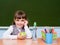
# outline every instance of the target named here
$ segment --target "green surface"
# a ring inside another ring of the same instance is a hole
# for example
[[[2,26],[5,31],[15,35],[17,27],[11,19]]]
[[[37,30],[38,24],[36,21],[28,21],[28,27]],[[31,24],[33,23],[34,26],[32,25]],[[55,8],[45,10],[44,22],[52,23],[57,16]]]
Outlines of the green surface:
[[[0,26],[6,26],[11,25],[13,18],[14,12],[18,10],[24,10],[27,14],[30,26],[31,25],[32,26],[34,22],[35,21],[36,21],[38,26],[60,26],[60,0],[0,0]]]

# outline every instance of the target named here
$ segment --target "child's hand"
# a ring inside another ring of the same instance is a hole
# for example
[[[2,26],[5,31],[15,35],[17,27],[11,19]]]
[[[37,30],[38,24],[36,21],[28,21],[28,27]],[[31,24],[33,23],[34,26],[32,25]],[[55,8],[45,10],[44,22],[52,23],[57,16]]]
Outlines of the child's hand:
[[[22,40],[26,38],[26,36],[19,35],[21,34],[19,33],[17,37],[17,39],[18,39]]]
[[[26,19],[24,22],[24,26],[25,26],[29,23],[28,22]]]

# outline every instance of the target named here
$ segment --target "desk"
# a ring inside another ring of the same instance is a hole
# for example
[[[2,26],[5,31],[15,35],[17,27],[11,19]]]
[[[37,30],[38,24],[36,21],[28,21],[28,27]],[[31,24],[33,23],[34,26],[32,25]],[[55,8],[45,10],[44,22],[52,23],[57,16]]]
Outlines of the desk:
[[[31,39],[20,40],[16,40],[6,39],[0,39],[0,45],[60,45],[60,38],[58,38],[56,43],[48,44],[47,44],[40,38],[38,39],[36,40],[38,41],[34,41]]]

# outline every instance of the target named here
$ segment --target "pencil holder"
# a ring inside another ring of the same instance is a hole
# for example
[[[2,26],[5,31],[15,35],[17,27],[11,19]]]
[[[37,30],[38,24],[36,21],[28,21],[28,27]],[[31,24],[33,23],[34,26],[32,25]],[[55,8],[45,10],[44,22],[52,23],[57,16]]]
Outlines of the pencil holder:
[[[45,42],[48,44],[52,44],[53,38],[53,34],[51,33],[46,33],[46,38]]]

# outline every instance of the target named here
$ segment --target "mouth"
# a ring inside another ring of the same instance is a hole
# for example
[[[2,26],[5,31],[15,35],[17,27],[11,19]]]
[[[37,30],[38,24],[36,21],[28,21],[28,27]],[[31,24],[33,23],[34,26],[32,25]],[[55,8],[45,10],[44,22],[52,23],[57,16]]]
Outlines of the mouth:
[[[16,24],[19,26],[23,26],[23,24]]]

